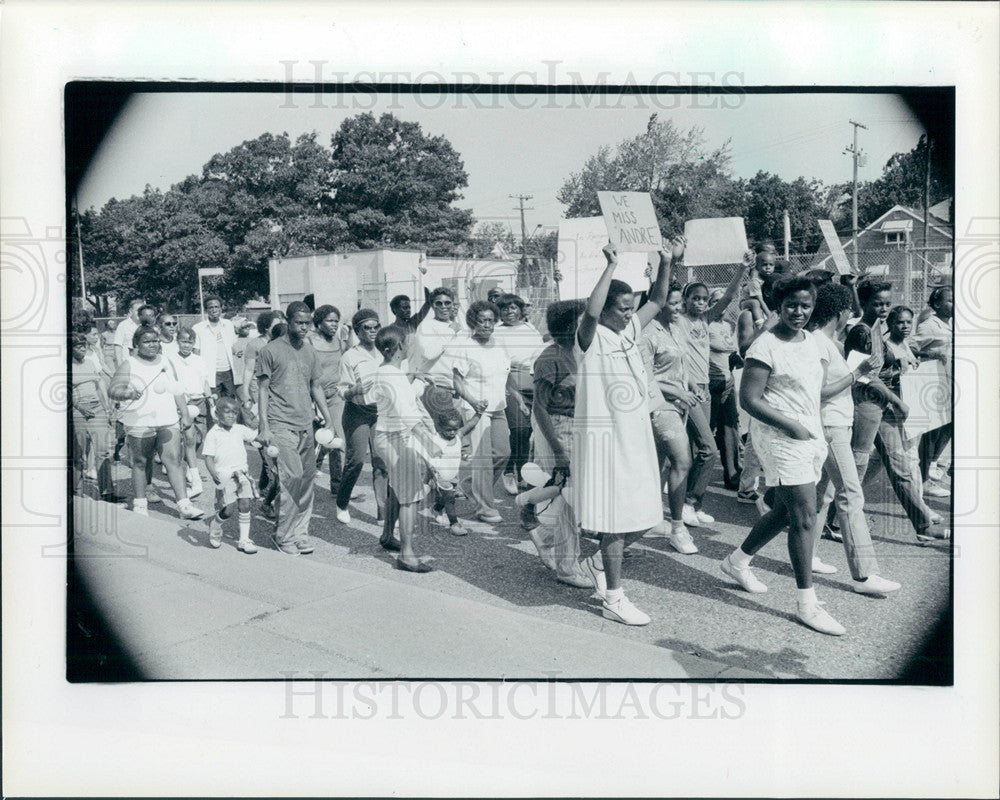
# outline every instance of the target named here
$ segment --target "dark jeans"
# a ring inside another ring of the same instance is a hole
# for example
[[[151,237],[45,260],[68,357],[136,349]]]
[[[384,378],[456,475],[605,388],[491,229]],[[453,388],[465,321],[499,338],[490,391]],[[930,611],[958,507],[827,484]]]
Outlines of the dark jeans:
[[[930,464],[938,459],[952,439],[953,433],[953,422],[927,432],[921,438],[918,449],[919,455],[919,466],[923,481],[927,481]]]
[[[510,456],[504,469],[505,473],[512,473],[519,481],[521,467],[528,462],[530,455],[532,391],[521,391],[521,396],[527,405],[528,413],[524,414],[515,403],[508,401],[505,411],[509,431],[510,449]]]
[[[733,378],[729,375],[728,379],[720,378],[710,379],[709,388],[711,395],[710,428],[715,432],[715,441],[722,460],[725,482],[730,485],[735,482],[739,473],[739,423],[737,401],[735,394]]]
[[[687,422],[687,430],[692,446],[692,465],[688,478],[686,502],[697,509],[701,507],[702,498],[710,482],[713,469],[718,458],[718,451],[710,425],[711,399],[705,385],[704,392],[705,399],[689,410]]]
[[[373,481],[377,507],[379,514],[384,514],[386,500],[387,474],[383,461],[375,452],[372,437],[378,412],[351,402],[346,402],[343,414],[343,424],[346,442],[346,452],[345,461],[336,498],[336,504],[339,509],[347,509],[353,490],[362,471],[366,452],[370,455],[373,473]]]

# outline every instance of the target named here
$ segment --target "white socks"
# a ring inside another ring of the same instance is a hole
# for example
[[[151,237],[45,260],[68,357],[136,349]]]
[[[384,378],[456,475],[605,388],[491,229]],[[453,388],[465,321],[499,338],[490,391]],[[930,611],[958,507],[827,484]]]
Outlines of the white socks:
[[[682,520],[671,520],[671,529],[673,533],[683,532],[687,528]]]
[[[249,536],[251,519],[251,512],[238,512],[239,537],[241,541],[245,541],[249,540]]]
[[[746,569],[749,565],[753,556],[745,554],[738,546],[730,555],[730,561],[735,568],[740,569]]]
[[[612,605],[624,598],[624,592],[622,588],[616,589],[607,589],[605,593],[605,601],[607,605]]]
[[[797,589],[797,600],[800,605],[811,605],[817,603],[818,601],[814,586],[807,589]]]

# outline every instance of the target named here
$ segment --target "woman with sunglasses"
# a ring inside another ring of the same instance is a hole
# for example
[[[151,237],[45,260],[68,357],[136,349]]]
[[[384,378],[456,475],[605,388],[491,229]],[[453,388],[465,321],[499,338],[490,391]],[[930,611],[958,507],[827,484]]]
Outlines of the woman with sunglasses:
[[[436,386],[453,390],[453,377],[451,367],[443,356],[446,347],[457,340],[459,332],[452,318],[456,307],[454,293],[448,287],[439,287],[431,292],[430,298],[432,314],[421,322],[412,338],[408,342],[408,368],[410,373],[429,377]]]
[[[467,337],[449,345],[445,356],[452,368],[454,390],[468,405],[464,418],[469,419],[469,412],[482,414],[480,421],[469,433],[471,450],[470,473],[464,480],[470,484],[470,495],[477,505],[476,516],[480,521],[495,524],[503,521],[495,507],[494,484],[501,475],[510,455],[509,431],[505,412],[506,406],[516,389],[509,377],[512,368],[506,350],[493,336],[499,313],[498,307],[485,301],[478,301],[469,306],[465,319],[471,333]]]
[[[511,454],[502,477],[504,488],[511,495],[517,494],[521,467],[528,462],[531,432],[531,412],[533,396],[533,382],[530,370],[535,359],[545,347],[541,334],[525,317],[526,304],[522,298],[514,294],[500,296],[497,306],[500,312],[501,325],[495,329],[494,336],[506,351],[511,362],[511,375],[517,390],[511,397],[506,409],[506,416],[510,433],[510,444]],[[522,525],[533,526],[533,515],[522,513]]]
[[[156,327],[160,335],[161,349],[162,354],[169,358],[176,356],[178,352],[177,336],[179,327],[178,319],[175,315],[164,312],[157,316]]]
[[[340,363],[340,377],[338,387],[344,400],[343,429],[346,442],[345,462],[336,497],[336,518],[347,525],[351,520],[347,505],[362,470],[366,451],[370,454],[378,519],[383,519],[386,499],[387,475],[383,461],[375,452],[372,435],[377,417],[377,408],[372,391],[376,372],[384,359],[375,347],[375,341],[381,326],[377,313],[370,309],[361,309],[352,317],[352,327],[358,338],[358,343],[344,353]]]

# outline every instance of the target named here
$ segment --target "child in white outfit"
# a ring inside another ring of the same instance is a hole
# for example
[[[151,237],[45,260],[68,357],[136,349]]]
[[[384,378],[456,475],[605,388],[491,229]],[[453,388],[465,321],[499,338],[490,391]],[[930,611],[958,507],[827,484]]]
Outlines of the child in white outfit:
[[[578,535],[577,521],[573,508],[573,490],[570,481],[561,473],[551,476],[536,465],[529,463],[522,468],[522,478],[535,487],[516,495],[515,504],[521,508],[533,503],[539,526],[528,533],[543,563],[556,572],[558,581],[579,588],[594,588],[593,581],[577,559],[575,552],[559,552],[554,542],[566,542]]]
[[[427,432],[425,428],[414,440],[418,451],[427,463],[432,475],[432,486],[434,497],[433,510],[436,524],[449,527],[452,534],[463,537],[469,530],[459,522],[455,510],[456,490],[462,458],[462,440],[479,422],[482,413],[477,412],[463,424],[461,415],[453,407],[433,414],[434,432]]]
[[[248,554],[256,553],[259,548],[250,540],[251,501],[256,495],[256,486],[250,478],[245,443],[254,442],[258,432],[236,422],[240,409],[238,404],[233,398],[223,396],[216,404],[217,423],[206,435],[202,451],[207,469],[215,485],[218,511],[209,521],[209,545],[218,549],[222,542],[222,522],[231,515],[231,506],[236,503],[238,511],[239,539],[237,547],[241,551]]]

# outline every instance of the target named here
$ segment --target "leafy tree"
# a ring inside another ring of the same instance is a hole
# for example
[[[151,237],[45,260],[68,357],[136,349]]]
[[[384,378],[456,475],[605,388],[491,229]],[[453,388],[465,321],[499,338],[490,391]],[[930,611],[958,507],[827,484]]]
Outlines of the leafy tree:
[[[916,147],[907,153],[897,153],[888,160],[879,179],[859,185],[858,209],[859,229],[865,227],[897,204],[914,209],[923,209],[926,161],[928,143],[926,137],[922,136]],[[932,148],[930,163],[930,185],[929,204],[933,205],[954,195],[954,179],[948,155],[938,148]]]
[[[469,255],[475,258],[489,258],[494,252],[495,248],[499,244],[505,253],[512,254],[519,252],[519,246],[509,225],[501,222],[480,222],[472,232],[469,238]]]
[[[763,172],[759,172],[745,184],[747,202],[745,216],[748,239],[755,242],[770,239],[777,244],[784,240],[784,212],[788,210],[792,235],[790,251],[794,253],[815,252],[823,238],[817,223],[818,219],[827,217],[825,204],[828,192],[821,182],[800,177],[788,183],[778,176]]]
[[[445,137],[425,135],[417,123],[403,121],[388,113],[378,117],[368,113],[344,121],[332,138],[334,211],[346,221],[352,245],[362,248],[385,246],[425,248],[431,255],[451,255],[466,244],[473,221],[471,211],[454,208],[451,204],[461,198],[460,189],[466,187],[468,182],[463,162]]]
[[[711,152],[707,149],[703,127],[694,127],[685,132],[679,131],[670,120],[661,122],[654,113],[649,119],[646,132],[622,141],[614,149],[605,146],[586,161],[581,171],[571,174],[557,193],[557,199],[567,205],[566,217],[593,216],[600,214],[597,191],[650,191],[665,236],[682,232],[684,220],[691,218],[729,215],[742,204],[742,196],[729,174],[731,156],[729,141]]]

